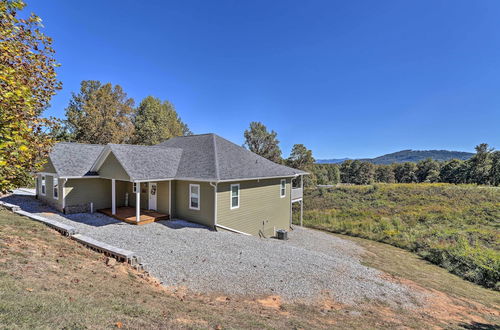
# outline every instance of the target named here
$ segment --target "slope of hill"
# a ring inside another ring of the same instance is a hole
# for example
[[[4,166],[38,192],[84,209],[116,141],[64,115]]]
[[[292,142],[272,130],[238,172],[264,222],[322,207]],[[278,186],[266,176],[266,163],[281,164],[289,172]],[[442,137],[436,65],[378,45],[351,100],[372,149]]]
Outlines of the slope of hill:
[[[404,150],[388,154],[373,158],[359,159],[362,161],[366,161],[375,164],[386,164],[410,162],[417,162],[429,158],[439,161],[445,161],[453,159],[458,159],[465,160],[471,158],[474,153],[456,151],[440,150],[412,150]],[[329,159],[317,160],[317,163],[340,163],[348,159],[346,158],[342,159]]]

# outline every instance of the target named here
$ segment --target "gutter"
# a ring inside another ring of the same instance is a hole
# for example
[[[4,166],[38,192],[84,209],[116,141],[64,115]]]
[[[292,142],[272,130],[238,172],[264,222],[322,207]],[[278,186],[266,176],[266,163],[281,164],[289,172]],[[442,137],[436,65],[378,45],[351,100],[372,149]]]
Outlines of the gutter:
[[[216,183],[212,182],[208,183],[213,187],[214,187],[214,228],[217,227],[217,184],[219,183],[215,182]]]

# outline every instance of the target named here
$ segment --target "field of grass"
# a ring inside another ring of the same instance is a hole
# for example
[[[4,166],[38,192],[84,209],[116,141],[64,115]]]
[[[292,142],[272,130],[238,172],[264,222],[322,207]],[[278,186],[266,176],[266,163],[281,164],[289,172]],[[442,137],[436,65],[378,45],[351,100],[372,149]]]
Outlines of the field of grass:
[[[328,189],[311,189],[305,191],[304,214],[304,226],[365,238],[390,244],[414,252],[423,258],[448,270],[470,281],[500,291],[500,188],[465,185],[433,184],[377,184],[368,186],[345,186]]]
[[[48,228],[43,225],[0,208],[0,329],[101,329],[105,328],[148,329],[182,328],[197,329],[247,329],[396,328],[465,327],[492,328],[500,321],[500,312],[494,307],[500,305],[499,296],[494,292],[469,283],[421,260],[403,257],[393,251],[406,252],[393,247],[366,240],[356,239],[370,249],[366,259],[371,266],[386,270],[398,281],[402,281],[411,268],[419,271],[409,273],[412,284],[436,297],[420,308],[408,310],[371,301],[355,306],[340,305],[330,301],[319,301],[317,305],[281,302],[279,298],[263,297],[211,295],[195,294],[183,288],[166,288],[123,264],[108,266],[103,255],[90,250]],[[462,288],[452,296],[440,291],[443,283]]]

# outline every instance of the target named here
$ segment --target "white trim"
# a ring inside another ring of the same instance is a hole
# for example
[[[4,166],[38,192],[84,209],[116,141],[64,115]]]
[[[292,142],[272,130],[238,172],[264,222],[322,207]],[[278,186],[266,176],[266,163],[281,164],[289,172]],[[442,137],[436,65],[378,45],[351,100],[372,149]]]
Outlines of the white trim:
[[[230,208],[231,210],[236,209],[238,209],[240,205],[240,185],[239,183],[237,184],[231,184],[230,187]],[[239,187],[238,188],[238,192],[237,196],[238,200],[237,206],[233,206],[232,201],[233,197],[232,192],[233,186]]]
[[[285,198],[286,196],[286,179],[281,179],[280,182],[280,198]],[[284,194],[282,194],[283,190],[283,182],[285,183],[284,190]]]
[[[112,215],[115,215],[116,213],[116,184],[115,179],[113,179],[111,180],[112,186]]]
[[[47,190],[46,179],[47,175],[43,174],[41,174],[40,183],[40,193],[42,196],[46,196],[46,188]]]
[[[201,202],[201,189],[199,184],[189,184],[189,191],[188,195],[189,199],[188,201],[189,209],[196,210],[200,210]],[[193,187],[197,187],[198,189],[198,207],[192,207],[191,202],[191,195],[192,191],[191,188]]]
[[[111,148],[108,146],[106,146],[101,152],[92,166],[91,165],[90,171],[97,172],[98,170],[102,165],[111,151]]]
[[[99,176],[95,176],[91,175],[93,176],[60,176],[61,179],[78,179],[95,178],[103,178]]]
[[[247,233],[234,229],[221,225],[217,224],[214,226],[222,228],[229,231],[245,235],[249,236],[253,236],[251,234]]]
[[[158,207],[157,205],[158,203],[157,197],[158,193],[158,184],[155,182],[149,182],[148,185],[148,209],[151,210],[157,211]],[[156,185],[155,198],[155,208],[152,208],[151,205],[151,188],[153,184]]]
[[[167,181],[175,180],[174,178],[171,178],[167,179],[155,179],[139,180],[131,180],[130,182],[142,183],[149,182]]]
[[[139,223],[140,221],[140,189],[135,193],[136,195],[136,222]]]
[[[48,176],[58,176],[57,173],[49,172],[37,172],[37,174]]]

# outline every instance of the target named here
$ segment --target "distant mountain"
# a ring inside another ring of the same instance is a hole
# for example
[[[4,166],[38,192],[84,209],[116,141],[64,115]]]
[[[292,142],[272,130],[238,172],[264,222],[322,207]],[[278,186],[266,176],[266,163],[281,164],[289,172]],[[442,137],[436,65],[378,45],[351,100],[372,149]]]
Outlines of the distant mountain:
[[[349,159],[350,158],[343,158],[341,159],[320,159],[316,160],[316,163],[321,164],[334,164],[341,163]]]
[[[410,162],[417,162],[429,158],[439,161],[445,161],[453,159],[457,159],[466,160],[473,156],[473,153],[456,151],[440,150],[404,150],[388,154],[374,158],[360,159],[358,160],[370,162],[374,164],[386,164]],[[341,163],[348,158],[342,159],[317,160],[317,163]]]

